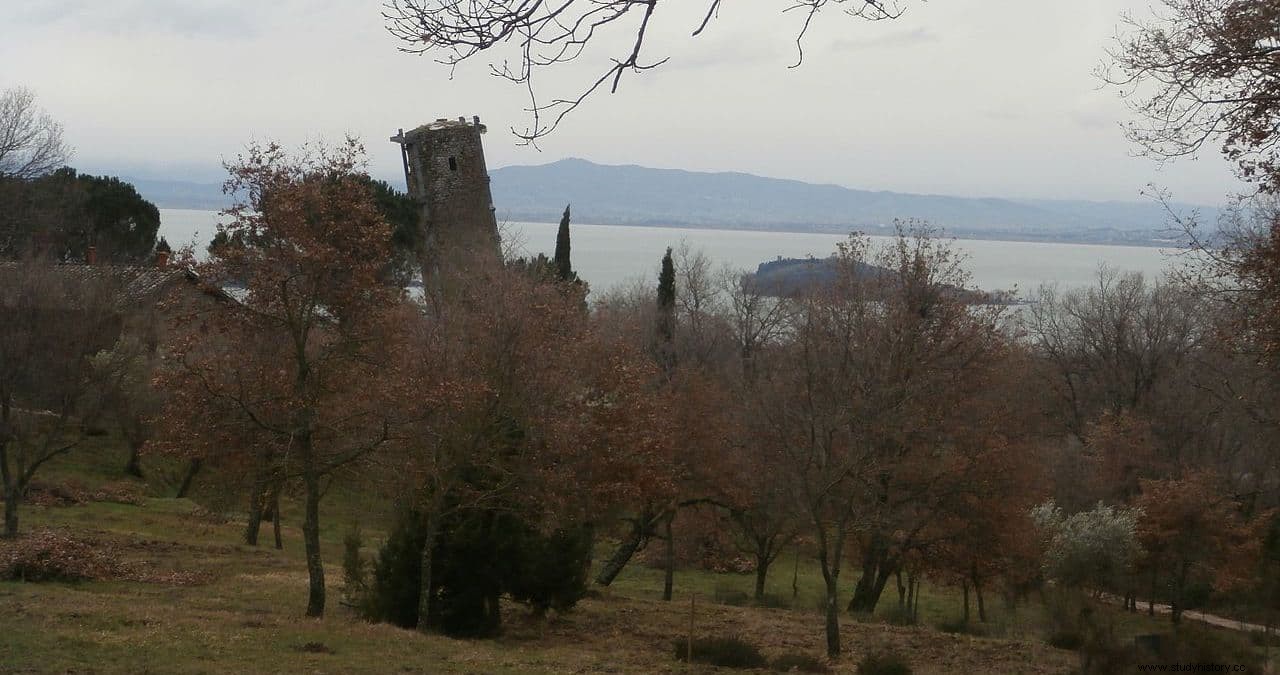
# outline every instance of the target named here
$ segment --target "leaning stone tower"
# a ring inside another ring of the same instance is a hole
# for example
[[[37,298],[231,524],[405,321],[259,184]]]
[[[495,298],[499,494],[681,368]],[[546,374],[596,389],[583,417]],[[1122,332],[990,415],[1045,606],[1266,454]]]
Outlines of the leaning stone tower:
[[[424,286],[429,290],[439,290],[446,278],[475,272],[496,264],[501,258],[495,213],[481,139],[486,130],[478,116],[469,121],[441,119],[406,132],[402,130],[390,140],[401,145],[408,194],[418,202],[422,211],[424,234],[421,254]]]

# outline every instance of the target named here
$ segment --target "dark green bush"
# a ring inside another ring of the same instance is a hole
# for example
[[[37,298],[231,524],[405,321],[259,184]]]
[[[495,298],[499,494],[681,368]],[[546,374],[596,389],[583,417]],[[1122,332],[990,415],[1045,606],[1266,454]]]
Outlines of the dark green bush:
[[[1207,605],[1210,599],[1214,594],[1214,589],[1212,585],[1202,580],[1197,580],[1188,583],[1182,592],[1182,605],[1183,609],[1191,610],[1202,609]]]
[[[940,622],[934,625],[941,632],[952,634],[961,634],[981,636],[986,634],[987,630],[984,626],[970,622],[966,622],[961,619]]]
[[[786,609],[791,607],[791,600],[787,597],[775,594],[765,594],[760,601],[755,603],[757,606],[772,609]]]
[[[747,592],[736,589],[721,587],[715,588],[713,598],[717,603],[737,607],[742,607],[750,605],[752,601],[752,596]]]
[[[366,587],[368,562],[361,552],[363,545],[363,538],[358,524],[353,524],[352,528],[343,536],[343,562],[342,560],[344,594],[352,601],[356,601],[359,596],[363,595]]]
[[[1262,648],[1269,647],[1273,648],[1280,647],[1280,635],[1275,632],[1268,633],[1256,631],[1249,633],[1250,643],[1256,647]]]
[[[1250,649],[1246,636],[1199,627],[1184,626],[1177,634],[1171,633],[1138,636],[1129,641],[1120,641],[1113,634],[1102,632],[1084,641],[1080,649],[1082,666],[1081,671],[1086,675],[1132,672],[1137,664],[1148,663],[1156,660],[1170,662],[1208,664],[1238,664],[1244,667],[1244,672],[1263,672],[1263,660],[1256,650]]]
[[[1055,648],[1074,651],[1078,651],[1084,645],[1084,637],[1079,631],[1068,628],[1062,627],[1051,631],[1045,638],[1046,643]]]
[[[417,626],[419,593],[421,586],[421,561],[424,538],[417,514],[407,510],[399,510],[388,538],[379,551],[374,562],[372,583],[368,586],[368,596],[363,605],[366,617],[372,620],[389,622],[401,627],[411,628]]]
[[[766,667],[768,663],[757,647],[742,639],[734,637],[696,638],[692,645],[692,661],[720,667],[742,669]],[[687,639],[675,640],[674,646],[675,658],[682,661],[689,661],[689,645]]]
[[[507,590],[515,601],[530,605],[538,615],[549,609],[564,612],[572,608],[586,593],[592,553],[593,537],[589,527],[575,527],[544,534],[530,528],[525,528],[519,543],[514,573],[508,581]]]
[[[1175,648],[1176,652],[1175,661],[1187,663],[1226,663],[1243,665],[1246,672],[1263,672],[1263,660],[1257,650],[1252,649],[1246,636],[1200,627],[1184,627],[1179,633]]]
[[[829,673],[830,669],[824,661],[811,655],[797,652],[789,652],[775,658],[771,665],[772,670],[780,672],[825,673]]]
[[[898,626],[908,626],[915,625],[917,621],[916,615],[912,612],[910,608],[903,606],[896,606],[881,614],[881,620],[885,623]]]
[[[501,626],[499,599],[518,568],[518,549],[525,528],[513,515],[488,511],[471,511],[456,514],[443,522],[433,554],[432,590],[433,594],[432,615],[428,619],[432,628],[449,635],[460,637],[489,637],[497,634]]]
[[[518,602],[529,604],[539,615],[549,609],[565,612],[586,593],[592,543],[590,529],[583,527],[564,529],[544,535],[513,514],[486,510],[459,510],[440,521],[431,555],[430,616],[425,618],[432,629],[458,637],[487,637],[496,634],[501,627],[500,598],[505,592]],[[426,545],[425,522],[419,514],[403,509],[376,558],[365,601],[359,604],[368,618],[410,628],[418,625],[423,553]]]
[[[913,672],[907,659],[895,650],[879,650],[868,653],[858,662],[857,669],[858,675],[909,675]]]

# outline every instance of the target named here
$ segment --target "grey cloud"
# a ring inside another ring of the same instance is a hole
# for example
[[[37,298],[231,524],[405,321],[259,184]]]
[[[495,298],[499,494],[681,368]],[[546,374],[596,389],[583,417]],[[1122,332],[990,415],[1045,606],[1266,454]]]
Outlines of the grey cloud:
[[[847,38],[837,39],[829,44],[832,51],[843,52],[882,48],[904,48],[938,42],[942,39],[938,34],[924,27],[918,27],[910,30],[890,32],[867,38]]]
[[[1018,121],[1024,120],[1030,117],[1026,112],[1007,109],[989,109],[981,112],[982,116],[989,119],[1003,122]]]
[[[257,31],[249,16],[254,4],[228,0],[189,0],[179,3],[163,0],[116,0],[107,3],[91,0],[44,0],[38,4],[34,3],[19,11],[16,17],[17,23],[38,26],[66,27],[85,32],[133,35],[170,34],[224,38],[249,37],[256,35]]]

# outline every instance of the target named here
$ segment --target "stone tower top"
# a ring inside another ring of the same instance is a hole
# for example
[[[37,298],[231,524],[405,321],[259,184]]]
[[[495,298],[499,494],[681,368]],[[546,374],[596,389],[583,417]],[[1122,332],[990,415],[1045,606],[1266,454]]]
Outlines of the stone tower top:
[[[464,116],[454,120],[442,118],[406,132],[402,130],[390,140],[401,145],[408,194],[420,205],[424,231],[422,256],[424,284],[430,283],[439,287],[443,277],[467,272],[473,268],[499,262],[500,255],[496,221],[481,138],[487,129],[477,116],[467,120]]]

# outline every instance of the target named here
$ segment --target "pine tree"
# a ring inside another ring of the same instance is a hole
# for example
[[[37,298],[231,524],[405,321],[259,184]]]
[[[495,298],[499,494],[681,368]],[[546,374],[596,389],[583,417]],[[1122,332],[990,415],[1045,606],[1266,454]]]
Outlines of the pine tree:
[[[574,281],[577,277],[572,270],[570,236],[569,228],[570,220],[570,205],[567,205],[559,225],[554,256],[554,261],[557,277],[560,281]]]

